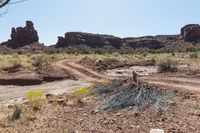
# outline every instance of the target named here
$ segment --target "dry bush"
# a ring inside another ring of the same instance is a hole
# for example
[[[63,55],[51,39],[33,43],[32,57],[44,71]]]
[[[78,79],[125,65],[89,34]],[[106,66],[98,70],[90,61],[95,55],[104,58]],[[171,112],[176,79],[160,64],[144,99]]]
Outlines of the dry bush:
[[[11,73],[15,72],[20,71],[20,70],[22,67],[22,63],[20,59],[21,58],[17,58],[13,59],[14,58],[10,59],[9,58],[8,65],[1,68],[2,70],[6,72]]]
[[[34,56],[32,59],[32,64],[35,68],[36,67],[40,69],[44,67],[45,66],[49,65],[50,64],[50,60],[47,56],[43,55],[37,55],[39,56]]]
[[[159,90],[158,88],[151,86],[147,84],[141,85],[142,84],[137,85],[133,85],[129,84],[131,85],[125,86],[127,87],[116,94],[110,96],[109,99],[107,99],[102,108],[103,110],[110,111],[119,110],[128,107],[133,107],[133,109],[138,110],[139,110],[151,107],[152,108],[156,109],[158,111],[163,111],[167,109],[168,108],[168,104],[169,103],[165,102],[173,97],[173,93],[169,91]]]
[[[177,69],[178,62],[175,60],[167,58],[168,59],[164,59],[160,61],[157,63],[159,73],[160,72],[162,72],[173,71]]]

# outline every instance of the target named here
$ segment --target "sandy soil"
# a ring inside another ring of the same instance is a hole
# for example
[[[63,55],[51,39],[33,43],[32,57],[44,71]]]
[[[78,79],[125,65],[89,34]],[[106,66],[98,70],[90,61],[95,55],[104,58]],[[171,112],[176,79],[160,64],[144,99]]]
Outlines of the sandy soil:
[[[100,73],[87,68],[77,63],[79,59],[77,58],[70,58],[72,59],[67,59],[58,61],[53,64],[56,67],[64,70],[65,71],[78,79],[78,81],[74,80],[70,80],[60,81],[31,86],[0,86],[0,90],[1,94],[0,93],[1,104],[13,104],[19,101],[23,98],[25,93],[29,90],[37,89],[42,90],[43,90],[48,93],[57,94],[63,92],[68,92],[79,86],[83,86],[87,85],[91,82],[98,82],[102,80],[103,79],[109,79],[127,76],[131,76],[132,72],[133,71],[134,71],[139,75],[141,79],[155,85],[162,86],[166,88],[173,89],[179,89],[196,92],[200,92],[200,80],[199,78],[179,77],[176,75],[170,74],[156,74],[157,72],[157,67],[155,66],[137,66],[121,68],[108,70],[104,73],[102,74]]]
[[[0,85],[0,93],[1,91],[0,98],[0,105],[4,105],[13,104],[20,102],[23,98],[28,90],[43,90],[47,93],[56,94],[60,94],[65,92],[69,92],[78,87],[83,86],[87,86],[89,83],[94,82],[100,81],[101,78],[103,78],[103,75],[99,74],[98,73],[88,69],[83,69],[81,65],[74,63],[78,60],[76,59],[67,59],[59,61],[58,61],[54,63],[55,67],[60,68],[66,71],[79,80],[67,80],[54,82],[46,83],[40,85],[26,86],[4,86]]]
[[[139,78],[150,83],[166,88],[178,90],[176,93],[176,99],[172,107],[161,115],[157,115],[154,110],[149,109],[139,112],[135,112],[130,108],[128,108],[114,112],[102,112],[98,110],[100,106],[105,99],[101,97],[86,97],[84,100],[84,105],[79,105],[76,98],[67,96],[68,101],[66,105],[59,105],[49,104],[40,111],[34,114],[36,118],[34,121],[29,121],[22,119],[16,122],[9,122],[6,116],[11,116],[13,109],[10,109],[10,115],[6,111],[6,115],[0,115],[0,132],[17,132],[24,133],[28,132],[39,133],[49,132],[50,133],[61,132],[101,133],[148,133],[153,128],[158,128],[163,129],[168,133],[200,133],[200,125],[199,121],[200,117],[200,90],[200,78],[195,78],[180,76],[179,73],[172,73],[158,74],[155,67],[151,66],[143,67],[138,66],[136,67],[132,67],[128,72],[126,67],[125,70],[121,69],[109,70],[107,74],[113,73],[112,77],[124,76],[123,72],[131,76],[132,70],[134,70],[140,75]],[[26,86],[22,87],[16,86],[0,86],[1,95],[0,96],[3,104],[13,104],[19,102],[16,100],[23,97],[25,92],[30,89],[43,89],[48,93],[57,94],[71,91],[78,86],[85,86],[92,82],[99,81],[107,76],[89,69],[76,63],[77,59],[68,59],[56,62],[54,65],[63,69],[76,77],[79,80],[68,80],[43,84],[35,86]]]
[[[181,73],[182,72],[168,73],[158,73],[157,68],[156,66],[135,66],[131,67],[127,67],[108,70],[104,73],[109,76],[122,78],[128,76],[132,76],[132,71],[134,71],[139,75],[139,79],[140,79],[151,84],[164,87],[168,89],[171,89],[187,91],[198,92],[200,93],[200,78],[190,77]]]

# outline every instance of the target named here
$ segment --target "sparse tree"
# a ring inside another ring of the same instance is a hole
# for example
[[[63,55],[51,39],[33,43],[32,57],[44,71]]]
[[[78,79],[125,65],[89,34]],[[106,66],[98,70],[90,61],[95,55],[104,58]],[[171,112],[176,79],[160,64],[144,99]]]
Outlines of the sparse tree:
[[[7,13],[10,5],[20,3],[28,0],[0,0],[0,10],[3,9],[1,8],[8,7],[3,11],[2,12],[0,11],[0,16],[1,16]]]

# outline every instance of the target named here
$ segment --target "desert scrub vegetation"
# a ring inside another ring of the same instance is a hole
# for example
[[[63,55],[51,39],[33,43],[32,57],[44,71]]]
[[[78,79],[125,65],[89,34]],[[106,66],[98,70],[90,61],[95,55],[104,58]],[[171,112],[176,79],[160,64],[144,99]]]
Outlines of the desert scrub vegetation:
[[[165,58],[157,62],[158,70],[160,73],[164,72],[173,71],[177,69],[178,62],[176,60],[169,58]]]
[[[82,99],[87,96],[91,94],[97,93],[96,92],[96,85],[91,83],[92,84],[87,85],[89,86],[83,87],[79,87],[74,90],[74,93],[77,98],[78,102],[79,103],[83,104],[83,103]]]
[[[26,96],[27,101],[28,99],[28,103],[29,103],[31,108],[35,111],[40,110],[43,106],[47,104],[47,101],[46,96],[44,92],[45,91],[36,90],[38,91],[34,90],[29,90],[31,91],[26,92],[25,96]]]
[[[2,68],[3,71],[6,72],[11,73],[15,72],[20,71],[21,67],[22,69],[22,64],[20,59],[11,59],[8,61],[8,65],[3,67]]]
[[[96,86],[96,85],[92,83],[87,86],[85,87],[79,87],[74,90],[74,94],[79,97],[84,97],[92,93],[90,92],[93,90],[95,90]]]
[[[169,105],[168,106],[168,101],[173,100],[174,95],[173,92],[166,90],[161,90],[158,88],[154,86],[152,86],[148,84],[139,84],[135,85],[130,82],[127,86],[123,87],[121,87],[121,89],[114,94],[108,97],[105,101],[102,107],[102,110],[109,111],[113,111],[118,110],[129,107],[137,111],[142,110],[148,108],[152,108],[156,110],[158,112],[162,111],[166,111],[168,109]],[[116,86],[111,85],[111,88]]]
[[[32,65],[35,67],[39,68],[43,68],[43,67],[48,65],[49,64],[49,60],[48,60],[47,56],[39,55],[32,57]]]
[[[29,69],[31,68],[30,57],[25,54],[21,55],[17,54],[13,54],[9,55],[0,55],[0,67],[2,71],[9,72],[13,72],[17,71],[21,69]]]
[[[24,67],[23,63],[22,62],[22,58],[17,54],[15,54],[11,56],[8,56],[6,60],[5,60],[1,66],[1,70],[5,72],[11,73],[15,72],[20,71],[20,69]]]

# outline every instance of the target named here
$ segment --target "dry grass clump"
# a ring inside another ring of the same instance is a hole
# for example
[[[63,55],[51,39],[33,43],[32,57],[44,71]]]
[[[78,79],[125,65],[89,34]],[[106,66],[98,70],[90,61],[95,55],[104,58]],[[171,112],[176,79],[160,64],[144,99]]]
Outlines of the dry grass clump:
[[[16,59],[12,58],[10,60],[9,58],[7,65],[2,67],[1,70],[3,70],[5,72],[11,73],[15,72],[20,71],[21,68],[23,67],[22,62],[20,59],[21,58],[14,58]]]
[[[10,73],[15,72],[26,69],[30,69],[31,67],[30,59],[31,57],[27,54],[25,55],[14,54],[10,55],[0,55],[0,69],[5,72],[9,72]]]

